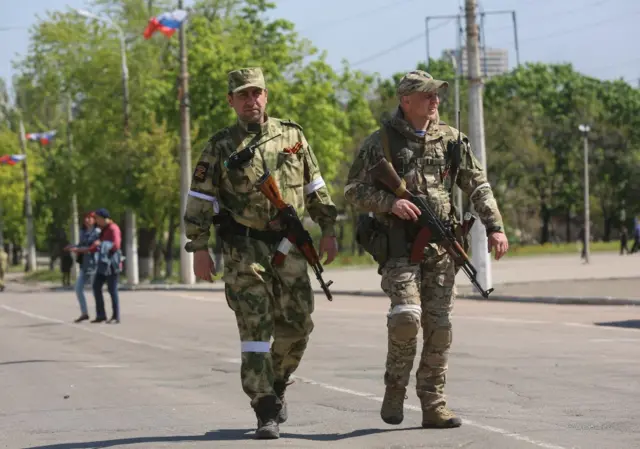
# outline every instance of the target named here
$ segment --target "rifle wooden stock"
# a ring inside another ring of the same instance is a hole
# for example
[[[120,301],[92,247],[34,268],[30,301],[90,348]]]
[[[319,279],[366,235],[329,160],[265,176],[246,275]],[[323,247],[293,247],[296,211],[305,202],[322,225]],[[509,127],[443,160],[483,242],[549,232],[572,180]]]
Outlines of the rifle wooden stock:
[[[410,200],[412,196],[410,192],[407,191],[406,186],[406,182],[400,178],[390,162],[383,158],[370,169],[371,175],[387,187],[393,193],[400,198]]]
[[[279,266],[283,264],[292,245],[295,245],[303,255],[313,270],[325,294],[330,301],[332,300],[332,295],[328,288],[334,281],[325,282],[322,277],[323,268],[320,262],[320,258],[313,245],[313,241],[310,235],[304,228],[293,207],[285,202],[282,197],[276,182],[268,169],[257,182],[257,187],[279,211],[279,219],[287,231],[287,236],[282,239],[272,259],[272,264]]]
[[[284,210],[287,206],[282,197],[276,182],[272,175],[268,171],[257,181],[257,187],[278,210]]]

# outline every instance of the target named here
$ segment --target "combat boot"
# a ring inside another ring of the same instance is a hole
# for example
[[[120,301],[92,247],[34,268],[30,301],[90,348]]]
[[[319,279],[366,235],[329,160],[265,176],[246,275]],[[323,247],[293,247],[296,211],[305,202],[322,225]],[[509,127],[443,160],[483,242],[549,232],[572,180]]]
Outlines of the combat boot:
[[[278,423],[284,423],[288,418],[288,412],[287,403],[285,397],[285,389],[295,381],[290,380],[288,381],[281,380],[283,381],[274,381],[274,390],[279,399],[281,403],[281,407],[280,411],[278,415]]]
[[[427,407],[426,408],[423,402],[422,411],[422,428],[453,428],[460,427],[462,423],[461,419],[457,416],[443,404]]]
[[[255,435],[255,439],[279,439],[279,434],[278,416],[281,409],[281,405],[279,400],[275,395],[271,395],[260,398],[254,408],[257,418],[257,429]]]
[[[404,411],[403,407],[404,401],[407,398],[406,393],[406,387],[395,387],[387,386],[386,388],[384,397],[380,412],[380,416],[385,423],[394,425],[398,425],[403,421],[404,415]]]

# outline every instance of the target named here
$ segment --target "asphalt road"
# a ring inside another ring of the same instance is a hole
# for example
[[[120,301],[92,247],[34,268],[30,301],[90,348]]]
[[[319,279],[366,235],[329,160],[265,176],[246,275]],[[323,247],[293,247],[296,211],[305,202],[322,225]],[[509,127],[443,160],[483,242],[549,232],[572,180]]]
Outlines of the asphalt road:
[[[448,390],[450,405],[465,420],[461,429],[421,430],[419,402],[411,389],[403,424],[389,427],[379,419],[386,337],[385,324],[386,301],[382,298],[336,297],[331,304],[318,295],[315,314],[316,328],[296,382],[288,391],[290,421],[281,426],[282,439],[268,442],[252,440],[255,418],[239,383],[239,345],[234,317],[219,292],[122,292],[122,325],[70,323],[78,312],[73,293],[0,294],[0,448],[78,449],[83,448],[313,448],[318,447],[357,448],[600,449],[640,447],[640,406],[637,399],[640,388],[640,309],[631,307],[567,306],[457,301]]]

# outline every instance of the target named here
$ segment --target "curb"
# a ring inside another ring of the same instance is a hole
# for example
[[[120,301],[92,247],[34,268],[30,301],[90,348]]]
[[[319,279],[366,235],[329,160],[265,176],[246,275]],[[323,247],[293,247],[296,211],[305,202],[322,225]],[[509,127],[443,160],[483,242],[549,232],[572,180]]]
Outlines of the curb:
[[[471,293],[459,293],[455,299],[489,302],[504,302],[563,305],[628,306],[640,306],[640,299],[634,298],[621,298],[608,296],[602,297],[567,296],[535,296],[513,295],[492,295],[488,298],[484,298],[480,295]],[[125,284],[119,286],[120,291],[157,291],[224,292],[224,284],[220,282],[215,284],[197,284],[193,285],[175,284],[154,284],[130,286]],[[362,296],[380,298],[388,297],[383,291],[354,290],[331,290],[333,296]],[[42,286],[42,288],[33,290],[64,291],[73,291],[72,288]],[[321,289],[314,290],[314,294],[321,298],[326,297]]]

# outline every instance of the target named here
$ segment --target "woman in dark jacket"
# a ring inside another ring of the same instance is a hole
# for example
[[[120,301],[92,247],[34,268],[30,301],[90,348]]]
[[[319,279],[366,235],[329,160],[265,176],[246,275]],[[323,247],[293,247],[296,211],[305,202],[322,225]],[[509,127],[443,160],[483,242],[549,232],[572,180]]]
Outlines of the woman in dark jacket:
[[[71,246],[67,246],[65,250],[70,251],[76,254],[76,259],[80,265],[76,282],[75,287],[76,294],[80,305],[81,313],[80,317],[75,320],[76,323],[89,319],[88,311],[84,291],[86,285],[92,285],[96,270],[97,258],[97,254],[93,253],[87,253],[78,250],[85,250],[91,246],[99,238],[101,230],[96,224],[95,215],[94,211],[85,215],[83,227],[80,232],[80,241],[77,245]]]

